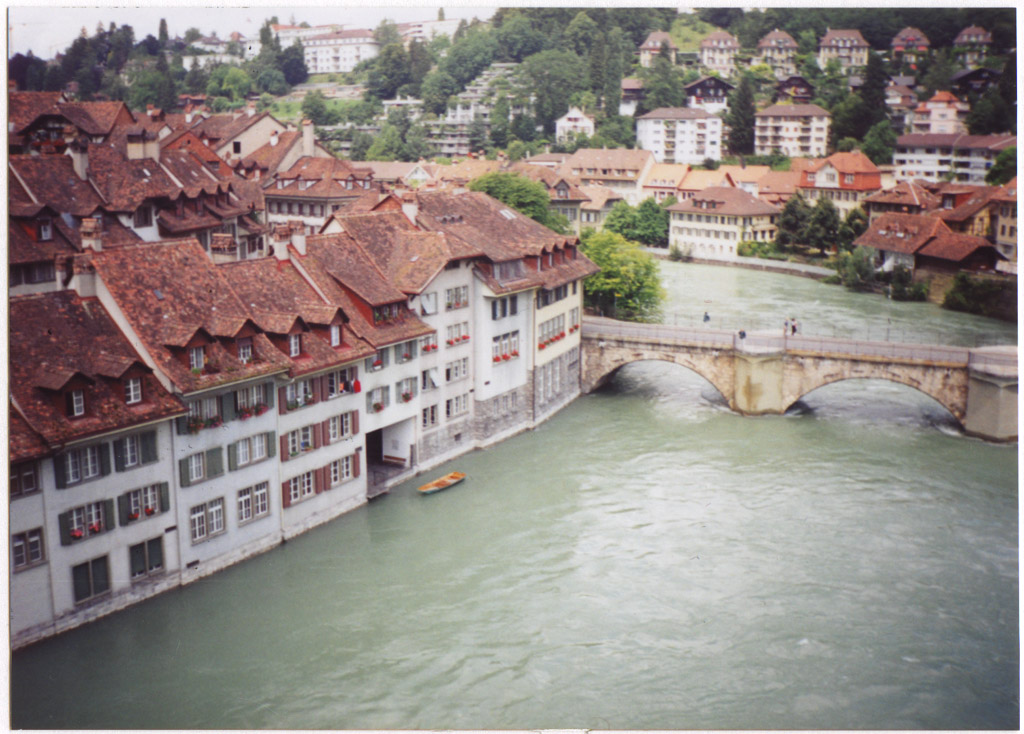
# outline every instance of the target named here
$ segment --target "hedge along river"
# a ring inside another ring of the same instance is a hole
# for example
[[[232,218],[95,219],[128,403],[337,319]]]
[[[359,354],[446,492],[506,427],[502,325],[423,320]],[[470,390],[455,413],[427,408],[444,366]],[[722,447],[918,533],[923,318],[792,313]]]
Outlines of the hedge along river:
[[[624,368],[605,390],[581,398],[538,429],[462,458],[426,477],[459,467],[470,475],[465,483],[435,496],[419,497],[413,480],[367,506],[231,569],[14,654],[11,671],[14,728],[495,728],[876,729],[1019,728],[1017,449],[965,438],[938,403],[904,386],[875,381],[840,382],[811,393],[786,415],[746,418],[731,413],[711,384],[680,366],[643,362]],[[663,263],[671,317],[772,324],[794,315],[806,329],[920,328],[968,343],[982,335],[1015,343],[1015,327],[919,304],[892,303],[795,277],[717,267]]]

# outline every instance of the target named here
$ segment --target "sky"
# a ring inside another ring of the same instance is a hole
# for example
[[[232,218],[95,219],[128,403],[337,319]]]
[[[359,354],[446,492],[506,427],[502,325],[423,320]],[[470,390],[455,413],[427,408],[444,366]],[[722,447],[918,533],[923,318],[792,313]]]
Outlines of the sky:
[[[342,2],[317,5],[312,3],[235,6],[220,3],[213,8],[182,3],[174,4],[135,3],[131,6],[101,5],[58,6],[52,3],[23,4],[7,6],[7,56],[32,51],[35,56],[48,59],[67,48],[84,27],[91,36],[99,23],[133,26],[136,40],[158,34],[160,18],[166,18],[170,37],[181,36],[189,27],[197,27],[205,34],[216,30],[222,39],[235,30],[247,36],[258,36],[259,28],[267,18],[277,15],[281,23],[288,23],[293,16],[297,24],[305,21],[313,25],[341,23],[350,28],[374,28],[384,19],[402,22],[437,19],[439,4],[431,6],[392,0],[383,0],[372,7]],[[449,0],[443,0],[446,18],[488,20],[497,6],[484,6]]]

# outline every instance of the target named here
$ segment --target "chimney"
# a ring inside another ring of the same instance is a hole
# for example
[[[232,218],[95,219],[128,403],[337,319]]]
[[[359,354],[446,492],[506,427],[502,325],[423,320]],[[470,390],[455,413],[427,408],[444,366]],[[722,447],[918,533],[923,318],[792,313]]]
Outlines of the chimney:
[[[269,143],[273,147],[277,145],[279,141],[278,131],[274,130],[271,134]]]
[[[288,247],[290,243],[290,227],[286,224],[277,224],[270,236],[270,242],[276,258],[281,261],[285,261],[289,260]]]
[[[79,231],[81,238],[83,250],[92,250],[96,252],[102,252],[102,223],[95,218],[88,217],[82,220]]]
[[[254,101],[250,101],[247,106],[247,115],[252,118],[256,112],[256,106]]]
[[[411,222],[415,225],[418,214],[418,203],[415,194],[409,194],[402,197],[402,211]]]
[[[126,156],[128,160],[138,160],[145,157],[144,134],[142,128],[134,127],[126,130]]]
[[[315,147],[314,128],[313,123],[307,119],[302,121],[302,155],[309,157],[314,156]]]
[[[83,181],[87,180],[88,174],[88,139],[81,137],[71,142],[67,149],[68,153],[72,159],[74,172]]]

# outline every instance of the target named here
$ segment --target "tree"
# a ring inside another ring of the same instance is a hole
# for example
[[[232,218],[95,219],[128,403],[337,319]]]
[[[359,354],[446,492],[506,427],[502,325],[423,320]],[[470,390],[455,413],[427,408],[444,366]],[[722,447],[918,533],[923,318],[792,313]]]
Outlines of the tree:
[[[550,207],[550,197],[542,183],[531,180],[518,174],[505,172],[492,172],[479,177],[469,183],[468,188],[473,191],[481,191],[499,200],[541,224],[559,233],[563,233],[568,229],[565,217],[552,211]]]
[[[949,49],[945,48],[938,50],[932,55],[926,72],[922,78],[918,88],[918,93],[921,99],[928,99],[937,91],[950,89],[951,76],[958,71],[958,66]]]
[[[622,57],[623,35],[622,30],[616,27],[608,31],[605,55],[606,61],[604,69],[604,90],[603,95],[605,115],[618,115],[621,98],[621,84],[623,76],[623,64]]]
[[[660,108],[685,106],[685,97],[681,80],[671,61],[668,42],[662,42],[660,53],[653,60],[650,73],[645,83],[646,93],[637,113],[642,114]]]
[[[400,133],[393,125],[385,124],[382,129],[380,134],[376,137],[366,153],[366,159],[374,161],[393,161],[401,159],[403,151],[403,142]]]
[[[729,96],[729,111],[726,117],[726,122],[730,126],[729,147],[731,152],[738,154],[752,154],[754,150],[755,111],[753,89],[753,84],[749,74],[743,73],[736,88]]]
[[[378,25],[373,32],[374,40],[382,49],[387,46],[393,44],[402,45],[402,37],[397,25],[395,22],[389,19],[384,19]]]
[[[143,70],[131,86],[127,101],[130,107],[136,110],[146,110],[147,104],[162,109],[171,109],[176,105],[177,101],[174,85],[169,76],[153,70]]]
[[[329,124],[329,115],[325,97],[319,90],[315,90],[307,93],[303,100],[301,107],[302,114],[305,119],[309,119],[315,125],[324,125]]]
[[[581,252],[601,268],[600,272],[587,277],[584,283],[584,301],[587,306],[596,309],[601,313],[629,320],[652,321],[657,319],[665,294],[660,282],[659,268],[656,260],[638,245],[627,240],[619,234],[609,231],[595,232],[588,230],[581,239]]]
[[[985,181],[990,185],[1003,185],[1017,175],[1016,146],[1001,150],[992,166],[986,174]]]
[[[526,57],[539,52],[544,48],[546,37],[541,33],[533,29],[529,21],[523,15],[515,14],[507,20],[494,32],[497,42],[497,56],[505,61],[520,62]]]
[[[425,77],[421,85],[421,98],[426,111],[436,115],[441,115],[445,113],[449,98],[458,92],[458,83],[448,74],[438,70],[433,70]]]
[[[667,247],[670,219],[670,215],[666,208],[660,205],[652,198],[647,198],[639,204],[636,210],[637,215],[635,236],[636,240],[646,245],[653,246]]]
[[[292,45],[280,52],[276,62],[278,66],[288,84],[293,85],[304,83],[308,78],[308,70],[306,66],[303,47],[296,38]]]
[[[510,132],[510,108],[508,98],[503,95],[501,95],[495,104],[491,115],[490,136],[490,140],[493,146],[497,148],[505,148],[508,144]]]
[[[848,251],[852,249],[852,243],[865,232],[868,226],[868,220],[866,215],[862,209],[858,206],[851,210],[840,226],[838,232],[838,246],[841,251]]]
[[[631,241],[636,241],[637,219],[637,212],[626,202],[620,199],[612,208],[606,217],[603,227],[605,231],[614,232]]]
[[[408,51],[408,74],[409,82],[413,87],[413,94],[418,98],[423,80],[431,70],[433,63],[430,53],[426,45],[420,39],[415,39],[410,43]]]
[[[471,152],[476,152],[484,150],[486,146],[488,138],[488,132],[486,123],[481,115],[476,115],[469,125],[467,130],[468,144]]]
[[[820,198],[810,213],[802,238],[805,244],[818,248],[823,255],[829,247],[838,244],[840,220],[838,211],[832,201],[826,198]]]
[[[863,127],[870,119],[865,103],[858,93],[851,93],[832,109],[832,123],[830,129],[830,133],[833,140],[841,140],[845,138],[851,138],[855,141],[861,139],[868,129]]]
[[[161,18],[159,22],[158,38],[161,48],[166,47],[169,38],[168,33],[167,23],[165,18]]]
[[[871,250],[864,247],[857,247],[853,252],[845,251],[840,253],[838,263],[837,271],[843,285],[852,290],[859,291],[866,291],[871,289],[875,279],[875,274]]]
[[[190,27],[185,31],[183,39],[187,46],[193,43],[193,42],[202,38],[202,33],[197,27]]]
[[[875,124],[887,119],[887,107],[885,101],[886,94],[885,90],[889,83],[889,76],[885,68],[885,63],[880,55],[870,50],[864,74],[863,83],[858,92],[864,103],[868,119],[862,126],[865,131]]]
[[[603,35],[597,23],[584,11],[579,11],[570,24],[566,27],[563,38],[568,47],[581,57],[589,55],[597,38]]]
[[[374,65],[368,76],[367,83],[367,92],[380,99],[393,99],[397,90],[409,81],[409,60],[408,55],[401,43],[394,43],[384,47],[374,61]]]
[[[589,88],[600,101],[605,91],[605,68],[607,63],[606,52],[606,46],[604,38],[604,34],[599,32],[596,36],[590,50],[588,62],[589,84]]]
[[[514,117],[511,126],[511,132],[514,137],[523,142],[531,142],[537,137],[536,122],[532,116],[520,113]]]
[[[287,94],[290,88],[283,74],[277,69],[269,68],[260,72],[255,81],[255,85],[258,90],[275,96],[281,96]]]
[[[210,80],[209,75],[203,68],[199,66],[196,58],[194,56],[191,67],[185,77],[183,84],[186,91],[192,94],[201,94],[206,90]]]
[[[537,121],[549,135],[554,133],[556,120],[568,111],[568,101],[574,92],[586,90],[586,74],[583,62],[574,52],[563,50],[547,50],[530,56],[521,65],[519,71],[524,94],[532,93],[535,97],[534,108]]]
[[[406,161],[415,161],[428,158],[432,154],[432,149],[429,140],[429,131],[422,125],[413,123],[405,134],[402,155],[402,159]]]
[[[834,58],[828,61],[823,75],[816,87],[817,98],[825,108],[831,110],[849,95],[848,81],[843,73],[841,63]]]
[[[1006,132],[1010,131],[1015,128],[1015,114],[1012,108],[1007,105],[996,87],[990,87],[984,94],[971,108],[965,122],[970,133],[974,135],[983,135]]]
[[[350,156],[351,160],[362,161],[367,159],[367,154],[374,141],[373,136],[361,131],[357,131],[353,136],[350,149]]]
[[[776,223],[777,227],[775,242],[777,247],[784,252],[788,246],[800,243],[807,225],[811,212],[811,208],[804,200],[800,194],[795,194],[786,203]]]
[[[892,156],[896,146],[898,138],[891,125],[886,119],[872,126],[864,136],[861,151],[877,165],[891,164]]]

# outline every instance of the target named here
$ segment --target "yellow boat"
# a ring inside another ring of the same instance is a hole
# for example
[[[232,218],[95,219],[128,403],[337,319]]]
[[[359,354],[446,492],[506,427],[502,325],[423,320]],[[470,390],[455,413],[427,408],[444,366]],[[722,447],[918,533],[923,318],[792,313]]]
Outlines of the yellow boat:
[[[419,487],[418,491],[424,495],[438,492],[460,483],[466,478],[466,474],[461,472],[455,471],[433,481]]]

